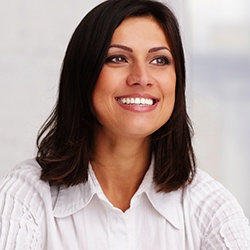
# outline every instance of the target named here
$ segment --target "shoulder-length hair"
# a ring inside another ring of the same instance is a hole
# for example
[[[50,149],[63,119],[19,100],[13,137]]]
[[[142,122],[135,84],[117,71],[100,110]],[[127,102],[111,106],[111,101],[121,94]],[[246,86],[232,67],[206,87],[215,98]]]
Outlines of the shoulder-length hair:
[[[93,114],[92,101],[92,95],[96,82],[104,64],[114,31],[125,18],[132,17],[151,16],[159,23],[165,34],[174,58],[176,74],[176,92],[174,109],[170,118],[163,126],[151,135],[151,152],[155,157],[154,174],[154,181],[159,191],[169,192],[177,189],[191,182],[195,173],[195,159],[191,141],[192,130],[186,110],[185,91],[185,61],[178,23],[172,11],[166,6],[158,1],[148,0],[109,0],[102,3],[93,9],[85,16],[76,29],[69,43],[64,59],[60,79],[58,100],[52,113],[40,129],[37,140],[38,151],[36,159],[42,168],[41,179],[45,181],[49,181],[51,185],[63,185],[70,186],[85,182],[88,178],[88,165],[93,157],[93,125],[96,121]]]

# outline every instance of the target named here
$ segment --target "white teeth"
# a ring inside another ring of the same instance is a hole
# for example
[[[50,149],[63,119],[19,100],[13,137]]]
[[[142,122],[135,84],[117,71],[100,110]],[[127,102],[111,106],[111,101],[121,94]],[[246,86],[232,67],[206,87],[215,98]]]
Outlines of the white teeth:
[[[140,98],[135,98],[135,104],[140,104]]]
[[[126,97],[128,98],[120,98],[117,100],[124,104],[131,105],[145,105],[152,106],[154,102],[153,99],[145,98],[140,98],[138,97],[134,98],[130,98]]]

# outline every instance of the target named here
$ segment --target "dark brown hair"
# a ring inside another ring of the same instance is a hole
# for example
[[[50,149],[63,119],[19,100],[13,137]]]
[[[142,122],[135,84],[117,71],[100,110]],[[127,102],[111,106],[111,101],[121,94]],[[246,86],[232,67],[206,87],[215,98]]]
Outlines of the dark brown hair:
[[[185,62],[182,44],[177,20],[170,9],[160,2],[151,0],[109,0],[102,3],[89,12],[80,23],[73,34],[68,46],[63,63],[60,80],[58,99],[55,108],[40,130],[37,140],[38,151],[36,159],[42,168],[41,180],[49,181],[51,185],[59,185],[63,184],[67,186],[74,185],[87,181],[89,161],[93,158],[93,125],[96,121],[92,111],[92,93],[99,75],[104,64],[113,34],[115,30],[126,17],[152,16],[161,26],[168,40],[175,63],[176,77],[176,93],[174,109],[169,121],[151,135],[151,151],[155,159],[154,180],[159,190],[167,192],[177,189],[191,181],[195,173],[195,160],[191,140],[192,130],[186,110],[185,91]]]

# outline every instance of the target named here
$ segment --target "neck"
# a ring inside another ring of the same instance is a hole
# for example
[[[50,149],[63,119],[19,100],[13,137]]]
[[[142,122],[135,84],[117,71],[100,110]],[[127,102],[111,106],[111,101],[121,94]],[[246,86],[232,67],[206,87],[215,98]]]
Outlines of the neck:
[[[108,137],[101,133],[96,133],[94,152],[94,159],[92,162],[92,166],[96,176],[105,194],[112,204],[124,211],[129,208],[130,202],[131,199],[139,187],[148,168],[150,163],[150,138],[127,138]]]

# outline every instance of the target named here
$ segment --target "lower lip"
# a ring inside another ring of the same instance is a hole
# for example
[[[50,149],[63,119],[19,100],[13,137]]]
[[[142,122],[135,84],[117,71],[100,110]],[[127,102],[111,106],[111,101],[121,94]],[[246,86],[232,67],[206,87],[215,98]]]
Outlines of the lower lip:
[[[130,111],[137,112],[148,112],[152,111],[157,107],[158,103],[157,101],[155,104],[154,104],[150,106],[144,105],[137,105],[129,104],[131,105],[124,104],[120,102],[117,100],[116,100],[119,105],[123,108]]]

